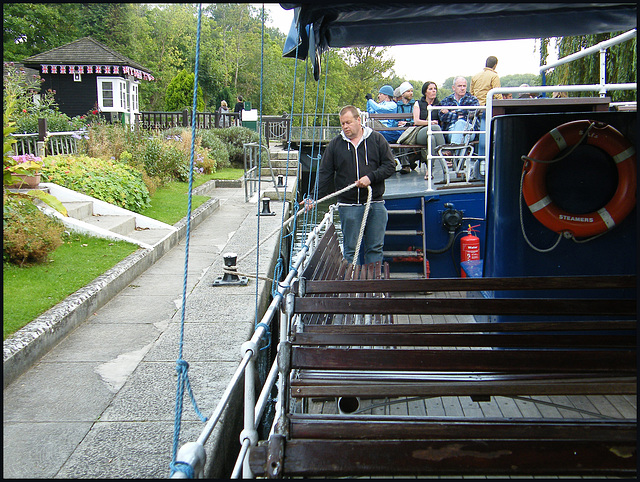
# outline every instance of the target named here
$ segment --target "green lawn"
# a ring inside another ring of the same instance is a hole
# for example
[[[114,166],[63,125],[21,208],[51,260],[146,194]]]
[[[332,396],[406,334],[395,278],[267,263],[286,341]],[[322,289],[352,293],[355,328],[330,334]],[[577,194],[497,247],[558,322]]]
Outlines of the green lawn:
[[[3,340],[45,311],[108,270],[120,261],[137,250],[138,246],[126,242],[110,240],[72,233],[71,235],[64,235],[64,243],[50,255],[47,262],[23,267],[8,263],[3,263]]]
[[[3,262],[3,340],[80,288],[86,285],[137,250],[139,246],[124,242],[108,240],[74,233],[69,236],[65,235],[63,245],[49,255],[48,261],[42,264],[21,267]],[[158,189],[151,198],[151,206],[141,214],[172,225],[187,215],[188,207],[188,183],[172,182]],[[225,169],[214,174],[199,176],[194,181],[194,188],[212,179],[239,179],[244,171],[237,169]],[[207,196],[192,196],[192,211],[208,200]]]

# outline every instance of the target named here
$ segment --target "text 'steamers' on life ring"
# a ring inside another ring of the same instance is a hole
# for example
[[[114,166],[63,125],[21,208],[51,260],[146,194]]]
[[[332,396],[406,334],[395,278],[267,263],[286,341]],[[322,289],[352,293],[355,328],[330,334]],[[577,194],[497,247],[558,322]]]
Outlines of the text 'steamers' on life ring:
[[[596,122],[587,136],[586,143],[600,148],[612,157],[616,165],[618,173],[618,186],[611,200],[599,210],[585,214],[575,214],[563,210],[553,203],[547,192],[545,179],[548,167],[548,162],[534,162],[527,160],[524,165],[523,194],[525,201],[533,215],[546,227],[557,233],[568,232],[577,237],[586,237],[596,235],[611,229],[622,221],[633,209],[636,203],[636,149],[619,131],[607,124]],[[585,132],[593,122],[586,120],[579,120],[563,124],[544,135],[533,147],[527,157],[533,160],[552,161],[563,151],[579,143]]]

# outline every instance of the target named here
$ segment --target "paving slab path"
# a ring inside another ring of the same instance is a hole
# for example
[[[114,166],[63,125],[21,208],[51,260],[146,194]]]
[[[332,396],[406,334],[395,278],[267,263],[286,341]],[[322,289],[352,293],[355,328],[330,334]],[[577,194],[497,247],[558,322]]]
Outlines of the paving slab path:
[[[169,477],[175,418],[176,364],[182,314],[181,303],[183,289],[186,239],[183,239],[104,306],[95,312],[23,374],[5,388],[3,395],[3,478],[165,478]],[[243,188],[217,188],[210,194],[220,200],[219,208],[190,232],[183,357],[190,364],[189,377],[200,410],[207,416],[211,414],[241,358],[240,347],[253,331],[257,303],[264,306],[269,293],[264,281],[249,279],[249,285],[213,287],[213,281],[222,274],[224,252],[245,253],[255,245],[259,219],[261,240],[281,224],[280,216],[267,217],[257,216],[258,200],[245,202]],[[223,463],[215,456],[238,445],[237,435],[227,434],[223,426],[215,431],[207,444],[208,472],[210,476],[221,476]],[[179,445],[196,439],[204,426],[185,397]],[[259,276],[270,276],[278,244],[278,236],[274,236],[260,248]],[[256,272],[256,254],[237,266],[240,272]]]

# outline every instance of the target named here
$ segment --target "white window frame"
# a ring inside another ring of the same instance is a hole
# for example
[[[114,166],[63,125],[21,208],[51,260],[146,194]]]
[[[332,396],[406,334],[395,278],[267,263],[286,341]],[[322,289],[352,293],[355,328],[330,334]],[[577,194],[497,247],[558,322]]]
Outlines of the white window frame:
[[[139,83],[137,82],[132,82],[131,85],[131,105],[132,107],[131,112],[134,113],[138,113],[139,111]]]
[[[123,96],[123,92],[126,97],[126,81],[120,77],[107,77],[99,76],[97,79],[97,92],[99,109],[104,112],[126,112],[126,100]],[[103,94],[103,83],[111,83],[113,95],[113,106],[105,106]]]

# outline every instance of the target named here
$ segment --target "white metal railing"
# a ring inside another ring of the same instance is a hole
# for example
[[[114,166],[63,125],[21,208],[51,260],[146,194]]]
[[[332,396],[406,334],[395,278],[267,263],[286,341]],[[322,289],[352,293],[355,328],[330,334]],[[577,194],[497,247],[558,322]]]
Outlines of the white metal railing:
[[[263,145],[261,146],[257,143],[243,143],[243,156],[244,170],[243,181],[245,193],[245,202],[248,202],[253,195],[258,191],[260,181],[262,180],[262,165],[267,165],[270,171],[271,180],[275,189],[277,199],[281,199],[280,194],[274,173],[268,148]],[[265,157],[260,158],[260,153],[264,151],[266,155],[266,164],[265,162]]]
[[[78,141],[85,135],[85,131],[69,131],[67,132],[48,132],[45,140],[42,145],[47,155],[78,154]],[[42,157],[45,155],[38,144],[38,134],[36,133],[30,133],[28,134],[10,134],[16,141],[13,149],[16,155],[30,154]]]
[[[285,351],[288,343],[287,338],[292,311],[289,303],[280,324],[278,355],[271,368],[257,400],[256,401],[254,388],[255,360],[258,353],[258,345],[274,318],[279,312],[285,296],[290,294],[290,288],[299,273],[303,272],[310,257],[315,251],[320,235],[333,221],[334,206],[330,206],[329,211],[307,237],[306,241],[292,263],[292,267],[285,279],[277,284],[277,289],[273,299],[249,341],[245,342],[241,347],[242,359],[213,413],[207,422],[196,442],[185,443],[176,454],[176,462],[187,464],[193,469],[196,478],[203,478],[206,459],[204,446],[228,405],[233,391],[244,375],[245,383],[244,428],[240,435],[241,448],[231,478],[239,478],[242,473],[243,478],[253,478],[246,458],[249,448],[257,444],[258,438],[256,427],[268,402],[270,394],[276,382],[279,394],[275,417],[276,422],[280,414],[285,413],[286,395],[286,379],[288,375],[287,367],[278,364],[281,352]],[[171,478],[187,478],[185,473],[176,471]],[[282,230],[288,225],[285,221]],[[288,221],[294,221],[292,216]]]
[[[604,41],[558,60],[540,67],[540,73],[543,77],[543,85],[545,84],[544,79],[545,72],[557,66],[565,64],[594,53],[599,52],[600,56],[599,71],[600,75],[599,77],[601,89],[599,93],[602,98],[606,95],[606,50],[610,47],[619,44],[636,37],[637,33],[637,29],[633,29],[613,38]]]
[[[637,83],[625,83],[621,84],[600,84],[584,85],[540,86],[495,88],[490,90],[487,94],[487,99],[486,110],[487,114],[485,136],[485,146],[489,146],[490,138],[490,125],[492,117],[493,97],[494,94],[515,93],[544,93],[557,91],[570,92],[579,92],[600,91],[601,88],[605,88],[607,91],[618,90],[637,90]],[[489,164],[485,164],[486,169]]]
[[[548,64],[540,67],[541,74],[557,66],[565,64],[596,52],[600,52],[600,83],[592,85],[554,86],[512,87],[503,87],[490,90],[487,94],[487,101],[485,107],[470,106],[466,107],[453,107],[457,109],[483,109],[487,112],[486,117],[485,130],[479,132],[485,138],[485,155],[464,156],[469,159],[479,159],[486,173],[488,166],[488,154],[487,150],[490,140],[490,124],[492,116],[493,94],[516,93],[542,93],[558,91],[571,92],[593,91],[598,92],[601,97],[605,96],[607,91],[618,90],[630,90],[637,89],[637,83],[606,84],[606,50],[610,47],[627,41],[637,36],[637,30],[634,29],[612,38]],[[454,158],[459,156],[431,156],[431,149],[433,133],[431,127],[431,111],[442,109],[442,106],[428,106],[428,142],[427,147],[428,191],[433,189],[431,174],[432,161],[433,157],[442,158]],[[632,108],[636,103],[626,102],[624,103],[611,103],[612,106],[618,105],[627,108]],[[443,131],[443,134],[455,132],[467,134],[471,132],[479,133],[477,128],[475,131]],[[467,163],[466,177],[469,177],[469,163]]]
[[[85,131],[74,131],[72,132],[51,132],[47,133],[47,138],[46,147],[48,155],[73,154],[78,154],[78,141],[85,135]]]
[[[462,156],[451,155],[435,156],[431,154],[433,142],[432,115],[432,111],[446,109],[476,111],[476,118],[480,117],[486,108],[485,106],[444,106],[440,105],[434,106],[429,105],[427,108],[427,140],[426,152],[427,150],[427,191],[434,190],[432,175],[432,160],[437,158],[446,160],[450,159],[453,160]],[[444,135],[461,134],[467,139],[471,136],[484,134],[479,128],[464,130],[446,130],[438,131]],[[475,159],[486,166],[486,160],[487,156],[485,143],[485,153],[482,155],[465,155],[464,158],[470,160]],[[465,172],[466,180],[470,177],[471,163],[466,161]],[[448,174],[446,171],[445,174],[447,184],[449,183]]]

